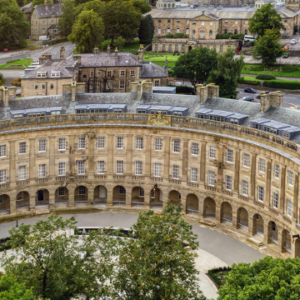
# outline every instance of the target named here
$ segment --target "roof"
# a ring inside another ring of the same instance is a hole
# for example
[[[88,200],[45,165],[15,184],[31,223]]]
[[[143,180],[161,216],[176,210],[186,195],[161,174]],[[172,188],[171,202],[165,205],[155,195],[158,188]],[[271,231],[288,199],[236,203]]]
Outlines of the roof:
[[[19,110],[12,110],[9,112],[13,115],[20,114],[25,114],[34,113],[43,112],[60,111],[62,110],[62,107],[37,107],[39,108],[34,108]]]
[[[44,18],[52,18],[53,16],[58,17],[62,14],[62,9],[61,11],[62,5],[63,4],[49,4],[47,5],[37,5],[36,4],[35,9],[37,16],[39,19]]]
[[[27,13],[31,13],[32,9],[32,2],[29,3],[24,6],[20,8],[25,14]]]
[[[249,117],[249,115],[238,113],[231,112],[220,110],[209,109],[203,108],[197,111],[196,110],[196,114],[205,114],[215,116],[225,117],[229,118],[228,117],[236,119],[241,119]]]
[[[168,75],[168,74],[163,67],[157,65],[150,62],[151,63],[146,63],[142,65],[141,73],[140,74],[140,78],[156,78],[167,77]]]
[[[21,79],[27,79],[42,78],[37,76],[37,73],[44,72],[46,72],[46,77],[43,78],[54,78],[54,77],[51,76],[51,72],[54,71],[58,71],[60,72],[60,76],[55,78],[72,78],[73,76],[73,75],[72,71],[71,71],[66,68],[62,66],[44,65],[42,65],[42,66],[31,71],[22,76]]]

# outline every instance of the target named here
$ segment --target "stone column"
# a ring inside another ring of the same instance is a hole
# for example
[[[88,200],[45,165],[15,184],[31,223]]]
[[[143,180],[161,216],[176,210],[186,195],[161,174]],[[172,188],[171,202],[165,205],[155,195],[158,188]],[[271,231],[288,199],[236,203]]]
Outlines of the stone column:
[[[72,208],[73,207],[76,205],[74,203],[75,199],[75,190],[76,186],[75,185],[71,185],[71,187],[69,184],[68,189],[68,207]]]
[[[112,206],[113,204],[113,188],[111,187],[107,187],[107,206]]]
[[[48,188],[49,196],[49,207],[50,211],[54,211],[55,209],[55,193],[56,189],[55,188],[51,189],[53,188],[49,189]]]
[[[144,205],[145,209],[150,209],[150,189],[147,185],[144,190]]]
[[[186,214],[186,202],[187,194],[186,192],[182,192],[181,194],[180,192],[181,197],[181,201],[182,207],[183,212]]]
[[[94,189],[92,185],[87,185],[88,191],[88,206],[94,205]]]
[[[294,185],[294,189],[293,206],[293,218],[292,216],[293,221],[297,223],[298,221],[298,206],[299,188],[299,174],[295,175]]]
[[[10,182],[15,182],[16,180],[16,163],[15,159],[16,155],[15,151],[16,142],[15,140],[11,140],[10,142],[10,146],[9,163],[9,178]]]
[[[152,146],[152,136],[148,135],[146,135],[146,140],[145,157],[145,169],[144,173],[145,177],[150,177],[151,175],[151,168]]]
[[[201,145],[201,149],[200,166],[200,182],[203,184],[205,184],[205,180],[206,166],[206,142],[202,142]]]
[[[235,160],[234,169],[235,173],[234,180],[234,191],[238,193],[239,195],[239,188],[240,172],[240,151],[239,149],[235,151]]]
[[[250,237],[254,235],[255,230],[256,230],[254,221],[253,220],[253,216],[250,217],[250,213],[248,213],[248,233],[250,236]]]
[[[56,137],[54,136],[50,136],[49,139],[49,148],[48,146],[49,152],[49,176],[50,178],[55,177],[55,153],[56,145],[55,141]]]
[[[108,134],[108,139],[107,156],[107,174],[111,176],[113,175],[113,165],[114,149],[113,150],[114,144],[114,135],[112,134]],[[111,203],[112,205],[112,202]]]
[[[35,163],[35,138],[30,138],[30,149],[29,158],[30,156],[29,163],[29,179],[31,180],[37,178],[35,170],[39,167],[37,166],[36,168]]]
[[[126,165],[125,174],[128,175],[132,176],[132,160],[133,142],[133,136],[132,134],[128,134],[127,137],[126,158]],[[126,188],[126,195],[127,193],[128,192]]]
[[[165,147],[164,164],[164,177],[167,181],[168,182],[169,180],[170,156],[171,147],[170,142],[170,137],[165,137]],[[165,193],[163,193],[163,197],[165,198]]]
[[[215,215],[216,219],[216,223],[219,224],[221,223],[221,205],[220,203],[216,201],[216,210]]]
[[[94,179],[94,164],[95,164],[94,160],[94,156],[95,140],[95,134],[93,133],[89,134],[87,134],[88,142],[88,178],[90,179]]]
[[[205,197],[201,195],[197,198],[199,199],[198,208],[198,214],[201,220],[202,219],[204,218],[204,201]]]
[[[36,197],[36,190],[30,190],[29,195],[29,203],[30,211],[35,211]]]
[[[278,237],[278,249],[280,253],[285,251],[284,246],[286,242],[286,236],[283,236],[283,229],[281,227],[277,227]]]
[[[264,234],[263,241],[266,245],[270,243],[272,231],[271,222],[270,224],[269,220],[264,220]]]
[[[131,202],[132,192],[132,187],[128,187],[127,185],[126,190],[126,207],[131,207],[131,204],[132,200]]]
[[[15,191],[11,192],[8,194],[10,198],[10,215],[15,215],[16,213],[16,199],[17,193],[18,192]]]
[[[187,172],[188,174],[188,158],[189,160],[188,153],[188,139],[183,139],[183,144],[182,167],[182,179],[183,181],[187,181],[188,179]]]
[[[70,165],[69,169],[69,173],[72,175],[76,174],[75,173],[75,135],[70,135],[69,138],[69,165]]]
[[[232,225],[234,229],[238,229],[238,222],[237,213],[237,209],[234,207],[232,207]]]

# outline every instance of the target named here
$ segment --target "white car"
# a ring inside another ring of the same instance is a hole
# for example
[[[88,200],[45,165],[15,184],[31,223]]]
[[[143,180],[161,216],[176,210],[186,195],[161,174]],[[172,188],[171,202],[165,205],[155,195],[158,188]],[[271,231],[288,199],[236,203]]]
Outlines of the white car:
[[[293,38],[290,42],[291,45],[295,45],[296,44],[296,40],[294,39]]]

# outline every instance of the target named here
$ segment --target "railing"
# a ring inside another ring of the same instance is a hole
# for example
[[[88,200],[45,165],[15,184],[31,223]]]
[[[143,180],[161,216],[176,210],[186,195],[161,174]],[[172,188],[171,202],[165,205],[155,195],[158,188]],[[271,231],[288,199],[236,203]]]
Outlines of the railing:
[[[40,127],[44,125],[48,127],[51,123],[58,126],[60,122],[65,125],[77,122],[87,124],[94,124],[95,122],[99,122],[107,124],[113,123],[134,124],[147,124],[148,120],[148,114],[116,113],[84,113],[82,114],[59,115],[36,117],[22,118],[0,121],[0,129],[6,129],[14,127],[31,128],[35,124]],[[210,120],[188,117],[173,116],[171,119],[171,126],[174,127],[191,128],[211,131],[223,134],[226,133],[242,137],[247,136],[247,139],[253,139],[254,141],[258,141],[258,139],[264,139],[263,143],[266,141],[271,144],[278,145],[293,153],[299,151],[297,144],[291,141],[276,135],[256,129],[228,123]]]
[[[106,206],[107,202],[107,200],[94,200],[94,205],[97,205]]]
[[[116,206],[126,206],[126,201],[113,201],[113,205]]]
[[[24,205],[16,206],[16,210],[27,209],[29,210],[30,207],[29,204],[28,205]]]
[[[197,209],[187,208],[187,214],[197,215],[198,217],[199,211]]]
[[[74,205],[77,206],[81,206],[88,205],[88,200],[84,201],[74,201]]]
[[[150,202],[150,207],[153,208],[162,208],[163,207],[163,203],[161,202]]]
[[[131,203],[132,207],[140,207],[144,206],[144,202],[133,202]]]

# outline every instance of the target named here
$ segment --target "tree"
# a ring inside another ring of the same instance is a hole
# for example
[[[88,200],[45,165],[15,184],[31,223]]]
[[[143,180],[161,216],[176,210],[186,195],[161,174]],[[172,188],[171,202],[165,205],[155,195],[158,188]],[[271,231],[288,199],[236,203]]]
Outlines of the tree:
[[[250,300],[283,299],[298,300],[300,293],[300,259],[282,259],[266,256],[265,258],[251,265],[246,263],[234,264],[226,280],[226,284],[219,289],[219,300],[229,300],[233,299],[240,300]]]
[[[151,43],[152,39],[151,37],[152,29],[149,19],[145,18],[142,18],[140,22],[140,26],[139,28],[138,35],[141,44],[145,44],[147,45]]]
[[[201,82],[206,81],[209,75],[210,71],[216,68],[217,64],[217,54],[215,50],[210,50],[204,47],[200,47],[192,50],[184,55],[181,55],[175,64],[175,66],[173,69],[175,77],[189,78],[194,87],[197,83]]]
[[[16,300],[14,299],[23,300],[33,300],[35,299],[33,294],[32,289],[26,289],[25,284],[19,283],[14,277],[6,275],[5,275],[1,277],[0,282],[0,299],[3,300]]]
[[[131,0],[131,2],[133,6],[136,10],[139,10],[141,14],[147,13],[148,12],[152,10],[150,9],[152,9],[150,4],[145,0]]]
[[[62,5],[62,14],[59,19],[58,25],[60,32],[61,35],[65,37],[66,37],[71,34],[73,25],[74,25],[75,19],[75,9],[74,0],[65,0]]]
[[[276,58],[283,57],[281,56],[287,52],[283,49],[283,45],[280,42],[281,38],[280,34],[278,34],[276,30],[272,29],[272,30],[268,29],[270,30],[266,30],[264,35],[260,37],[259,38],[255,45],[251,54],[252,54],[253,58],[258,59],[262,59],[264,65],[271,65],[275,63],[276,63]]]
[[[89,299],[92,297],[98,298],[107,296],[110,292],[106,284],[113,272],[113,263],[112,258],[116,253],[116,239],[113,239],[103,231],[96,231],[89,234],[79,244],[77,235],[70,234],[71,230],[76,230],[76,222],[74,217],[64,220],[61,217],[50,215],[47,220],[40,220],[34,226],[21,224],[18,229],[17,227],[10,230],[11,241],[9,242],[13,250],[11,257],[5,252],[1,259],[1,263],[7,274],[14,277],[19,282],[25,284],[27,288],[32,288],[35,299],[68,300],[82,294]]]
[[[282,19],[280,14],[272,7],[272,3],[267,3],[269,4],[264,5],[254,13],[253,17],[249,19],[249,31],[253,34],[257,34],[258,36],[262,36],[264,35],[266,30],[270,29],[274,29],[275,30],[277,34],[275,35],[279,34],[280,30],[285,28],[281,21]]]
[[[121,49],[124,47],[125,41],[122,37],[118,37],[118,38],[114,40],[114,47],[118,47],[116,48]]]
[[[93,49],[96,45],[100,46],[103,40],[104,27],[103,22],[99,15],[92,10],[88,11],[83,10],[80,14],[77,20],[73,26],[72,33],[68,37],[69,41],[76,44],[76,49],[77,53],[92,53]]]
[[[77,6],[81,4],[84,4],[90,1],[94,1],[92,0],[75,0],[75,6]]]
[[[160,216],[151,211],[140,213],[136,224],[133,225],[131,229],[134,233],[135,238],[128,240],[120,251],[118,266],[116,277],[113,282],[116,292],[114,299],[121,300],[130,300],[175,299],[200,299],[206,299],[199,289],[196,276],[198,272],[195,268],[195,253],[190,251],[198,248],[197,236],[192,231],[192,226],[182,219],[182,206],[175,207],[168,202],[167,206]],[[190,249],[184,248],[183,241],[188,242]]]
[[[24,12],[19,9],[15,1],[10,2],[9,0],[0,0],[0,49],[7,48],[18,45],[20,40],[28,36],[30,28],[30,23],[25,20]]]
[[[242,69],[244,64],[244,56],[242,55],[238,58],[234,59],[235,53],[233,48],[228,48],[226,52],[218,53],[217,58],[217,68],[214,70],[212,70],[209,76],[208,82],[212,83],[212,82],[221,87],[219,91],[220,97],[229,98],[235,99],[237,94],[236,89],[238,85],[238,80],[241,74]]]
[[[44,5],[44,0],[24,0],[24,4],[28,4],[28,3],[32,2],[32,10],[34,9],[35,5]],[[59,0],[54,0],[54,4],[60,3],[59,2]],[[47,3],[50,4],[51,4],[51,0],[47,0]]]
[[[153,39],[154,35],[155,28],[154,21],[151,15],[150,14],[146,16],[146,19],[148,19],[150,23],[151,27],[151,40]]]

